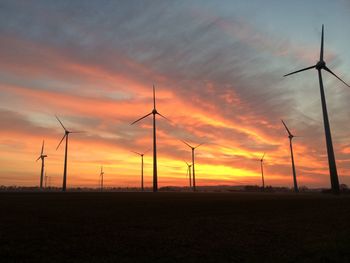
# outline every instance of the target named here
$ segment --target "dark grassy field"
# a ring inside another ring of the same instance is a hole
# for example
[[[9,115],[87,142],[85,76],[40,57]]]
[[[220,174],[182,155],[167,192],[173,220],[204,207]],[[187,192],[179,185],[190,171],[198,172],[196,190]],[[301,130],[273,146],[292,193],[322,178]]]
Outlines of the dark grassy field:
[[[302,194],[298,195],[286,194],[209,193],[40,193],[0,193],[0,262],[183,262],[350,262],[350,196],[334,196],[323,194]]]

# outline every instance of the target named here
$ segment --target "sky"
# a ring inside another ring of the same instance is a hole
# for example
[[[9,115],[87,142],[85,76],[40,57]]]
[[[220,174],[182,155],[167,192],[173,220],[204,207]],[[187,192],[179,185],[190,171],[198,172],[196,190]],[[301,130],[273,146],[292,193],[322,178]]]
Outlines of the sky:
[[[131,151],[144,152],[152,148],[152,117],[135,124],[130,123],[152,111],[152,85],[156,86],[157,110],[169,119],[157,118],[158,168],[159,186],[187,186],[185,161],[191,162],[191,151],[181,140],[194,145],[205,143],[196,150],[196,185],[230,185],[261,184],[260,159],[265,151],[265,181],[267,185],[293,187],[288,136],[280,120],[285,121],[293,133],[302,137],[294,138],[294,153],[299,186],[329,187],[330,183],[317,72],[312,70],[284,78],[285,74],[318,62],[322,24],[325,24],[325,59],[328,67],[346,81],[350,83],[350,15],[350,2],[346,0],[294,1],[261,0],[241,1],[173,1],[169,0],[139,1],[13,1],[0,0],[0,185],[34,186],[39,184],[40,161],[36,161],[40,154],[42,143],[45,139],[46,171],[51,186],[62,186],[64,147],[56,148],[64,132],[54,115],[58,115],[68,130],[79,130],[85,133],[69,135],[67,187],[97,187],[101,164],[105,172],[104,182],[107,187],[139,187],[141,158]],[[326,72],[323,76],[340,183],[350,184],[350,89]],[[152,150],[145,153],[145,186],[152,186]]]

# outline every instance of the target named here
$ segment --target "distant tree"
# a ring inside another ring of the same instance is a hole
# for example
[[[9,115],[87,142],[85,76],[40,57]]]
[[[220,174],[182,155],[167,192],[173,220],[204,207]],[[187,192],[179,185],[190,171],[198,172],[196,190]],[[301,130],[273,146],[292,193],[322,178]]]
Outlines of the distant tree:
[[[310,189],[306,186],[300,186],[299,189],[300,192],[306,192]]]
[[[340,184],[340,190],[348,190],[349,189],[347,185],[345,184]]]
[[[340,191],[345,193],[346,191],[346,193],[350,192],[350,191],[349,187],[345,184],[340,184]]]
[[[251,192],[260,191],[260,188],[262,187],[255,185],[248,185],[244,187],[244,190],[247,191]]]

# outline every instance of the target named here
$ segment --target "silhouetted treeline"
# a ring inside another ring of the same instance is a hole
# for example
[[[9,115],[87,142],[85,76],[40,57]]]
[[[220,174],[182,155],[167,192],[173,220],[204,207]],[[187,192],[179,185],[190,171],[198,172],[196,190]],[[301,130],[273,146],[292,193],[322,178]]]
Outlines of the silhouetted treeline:
[[[281,187],[265,186],[265,188],[257,185],[247,185],[239,186],[221,185],[216,186],[201,186],[197,187],[197,192],[267,192],[272,193],[274,192],[279,193],[284,192],[286,193],[293,192],[293,188]],[[0,192],[21,192],[25,191],[30,192],[57,192],[63,189],[59,187],[48,187],[41,190],[38,186],[5,186],[1,185],[0,188]],[[138,192],[142,190],[138,187],[108,187],[103,189],[103,192]],[[166,186],[159,188],[159,191],[168,192],[191,192],[193,191],[188,187]],[[73,192],[101,192],[101,189],[96,187],[74,187],[67,190]],[[305,186],[301,186],[298,191],[306,193],[316,192],[329,193],[331,189],[317,188],[309,188]],[[345,184],[340,184],[340,191],[343,193],[350,193],[349,187]],[[152,192],[152,187],[143,189],[147,192]]]

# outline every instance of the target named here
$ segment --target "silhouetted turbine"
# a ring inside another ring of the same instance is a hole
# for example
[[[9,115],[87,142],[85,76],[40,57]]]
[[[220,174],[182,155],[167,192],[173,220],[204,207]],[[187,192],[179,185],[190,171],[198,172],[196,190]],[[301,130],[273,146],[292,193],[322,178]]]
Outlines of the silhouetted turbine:
[[[323,60],[324,54],[324,26],[322,25],[321,45],[320,54],[320,58],[316,65],[312,66],[284,75],[284,77],[300,72],[315,68],[318,72],[320,90],[322,107],[324,124],[325,133],[327,148],[328,159],[329,167],[330,174],[331,186],[333,193],[338,194],[339,192],[339,183],[333,146],[332,142],[330,126],[329,122],[325,95],[324,90],[321,69],[325,70],[334,76],[343,83],[350,88],[350,86],[346,83],[334,73],[327,67],[325,61]]]
[[[263,163],[265,155],[265,152],[260,160],[261,166],[262,181],[262,188],[265,189],[264,173],[263,167]]]
[[[103,191],[103,188],[104,184],[103,186],[104,182],[104,175],[103,166],[101,166],[100,177],[100,190]]]
[[[44,151],[44,140],[43,140],[41,152],[40,156],[38,157],[36,161],[39,161],[37,160],[41,159],[41,165],[40,182],[40,188],[42,191],[43,187],[43,182],[44,174],[45,158],[48,156],[43,153]]]
[[[70,133],[82,133],[80,132],[74,131],[70,131],[66,129],[60,120],[57,116],[55,116],[57,120],[58,120],[65,132],[65,133],[58,145],[56,149],[57,150],[61,144],[64,139],[66,139],[65,142],[65,154],[64,165],[63,182],[62,191],[66,191],[66,187],[67,173],[67,164],[68,146],[68,137]]]
[[[299,192],[297,183],[296,172],[294,161],[294,156],[293,152],[292,139],[297,136],[295,136],[292,134],[283,120],[281,120],[288,134],[290,145],[291,158],[292,166],[293,175],[294,189],[295,192]]]
[[[131,151],[134,153],[140,156],[141,156],[141,190],[144,191],[144,157],[145,153],[146,153],[150,150],[145,151],[147,152],[141,153],[135,151]]]
[[[169,120],[161,114],[156,110],[155,88],[153,84],[153,110],[148,114],[135,121],[130,125],[132,125],[151,115],[153,115],[153,192],[157,192],[158,190],[158,183],[157,178],[158,180],[157,173],[157,158],[156,139],[156,115],[158,115],[162,117],[167,120]]]
[[[188,175],[189,181],[189,186],[191,189],[192,185],[191,170],[192,165],[186,162],[185,162],[187,166],[187,171],[186,175]]]
[[[195,147],[191,146],[191,145],[184,141],[181,141],[189,147],[191,148],[192,154],[192,171],[193,187],[193,191],[196,191],[195,173],[195,163],[194,156],[195,158],[194,150],[200,146],[204,144],[202,143],[200,144]]]

